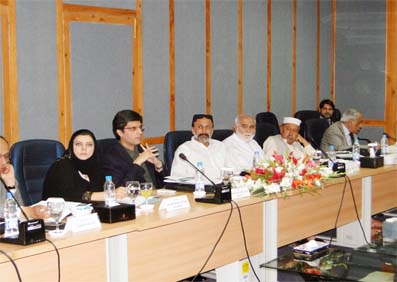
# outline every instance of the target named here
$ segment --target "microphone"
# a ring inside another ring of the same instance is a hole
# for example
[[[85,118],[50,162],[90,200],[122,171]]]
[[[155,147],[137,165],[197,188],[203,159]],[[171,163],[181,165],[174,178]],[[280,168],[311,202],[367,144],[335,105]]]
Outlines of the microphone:
[[[193,163],[189,161],[185,154],[181,153],[180,152],[179,156],[181,159],[187,162],[197,171],[202,175],[215,187],[216,185],[216,183],[215,183],[201,170],[197,168],[198,167],[193,164]]]
[[[211,197],[195,198],[196,203],[197,202],[201,202],[208,203],[220,204],[228,202],[231,202],[231,186],[230,181],[227,185],[221,184],[218,185],[209,178],[204,172],[197,168],[193,163],[189,161],[185,154],[181,153],[179,155],[180,158],[188,163],[197,171],[202,175],[211,183],[214,188],[215,192],[213,196]]]
[[[360,141],[364,141],[368,143],[372,143],[373,142],[369,139],[365,138],[361,138],[357,136],[358,140]]]
[[[332,170],[335,172],[343,174],[345,174],[346,170],[346,168],[345,163],[339,162],[334,162],[329,156],[314,139],[310,136],[308,136],[309,141],[314,145],[315,149],[317,149],[321,151],[324,156],[328,159],[328,162],[332,162],[333,164]]]
[[[20,204],[13,194],[7,186],[2,177],[0,177],[0,180],[4,187],[7,192],[9,192],[26,220],[27,221],[20,222],[18,226],[19,232],[18,237],[10,238],[4,237],[0,238],[0,242],[7,243],[22,245],[29,245],[35,243],[41,242],[46,240],[45,233],[45,227],[43,219],[34,219],[30,220]]]

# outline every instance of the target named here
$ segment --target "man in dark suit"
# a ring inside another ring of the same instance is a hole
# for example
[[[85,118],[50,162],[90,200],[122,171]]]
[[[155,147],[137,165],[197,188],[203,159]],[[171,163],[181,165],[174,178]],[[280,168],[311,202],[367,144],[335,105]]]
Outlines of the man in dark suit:
[[[124,186],[126,181],[136,180],[142,182],[152,182],[155,188],[161,188],[164,183],[164,167],[162,162],[157,158],[159,150],[155,147],[141,144],[143,137],[143,133],[144,129],[142,123],[142,116],[136,112],[131,110],[122,110],[116,114],[113,120],[113,134],[119,142],[117,142],[108,148],[104,154],[103,161],[103,167],[105,175],[111,176],[116,187]]]
[[[328,151],[330,145],[334,145],[337,151],[349,149],[352,145],[357,135],[361,129],[363,119],[362,114],[355,109],[349,109],[343,113],[340,121],[333,123],[325,132],[322,138],[321,143],[321,147],[324,151]]]
[[[333,102],[332,101],[328,99],[325,99],[321,101],[319,105],[320,118],[326,119],[330,125],[336,121],[332,119],[335,110],[335,106]]]

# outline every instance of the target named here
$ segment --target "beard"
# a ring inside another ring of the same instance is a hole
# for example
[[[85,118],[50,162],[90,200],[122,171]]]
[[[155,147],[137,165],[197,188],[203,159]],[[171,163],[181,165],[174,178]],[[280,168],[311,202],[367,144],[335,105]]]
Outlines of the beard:
[[[253,140],[254,136],[253,134],[243,134],[239,135],[240,137],[241,138],[245,141],[248,141],[246,142]]]
[[[210,138],[210,136],[208,134],[204,133],[200,134],[195,138],[201,143],[208,143]]]

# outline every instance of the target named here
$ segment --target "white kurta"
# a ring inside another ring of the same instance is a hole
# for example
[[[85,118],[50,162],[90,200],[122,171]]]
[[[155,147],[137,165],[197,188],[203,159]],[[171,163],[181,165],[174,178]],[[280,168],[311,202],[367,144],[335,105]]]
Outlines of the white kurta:
[[[252,169],[253,165],[253,160],[255,151],[259,152],[259,158],[262,159],[264,158],[263,150],[262,149],[255,140],[247,140],[241,137],[234,133],[223,141],[225,145],[226,151],[225,166],[232,168],[236,171],[240,171]]]
[[[225,145],[221,142],[217,140],[211,139],[208,147],[197,141],[192,136],[192,140],[184,143],[179,146],[174,154],[174,158],[172,163],[171,172],[171,177],[194,177],[196,172],[194,168],[192,168],[190,164],[180,158],[179,155],[181,153],[185,154],[188,160],[195,165],[200,161],[203,163],[204,171],[208,177],[214,181],[219,180],[221,176],[221,168],[225,166]]]
[[[294,158],[302,158],[306,155],[314,155],[315,149],[310,145],[303,147],[299,142],[295,142],[291,145],[286,142],[280,135],[274,135],[276,136],[271,136],[266,139],[263,145],[263,149],[266,159],[269,159],[275,153],[283,155],[287,153],[293,152]]]

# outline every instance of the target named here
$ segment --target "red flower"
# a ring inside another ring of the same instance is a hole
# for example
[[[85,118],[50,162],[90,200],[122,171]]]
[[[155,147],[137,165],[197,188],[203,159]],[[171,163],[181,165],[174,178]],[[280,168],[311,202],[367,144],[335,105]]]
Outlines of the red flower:
[[[255,169],[255,173],[257,174],[261,174],[261,175],[265,174],[265,169],[258,167],[256,168]]]

